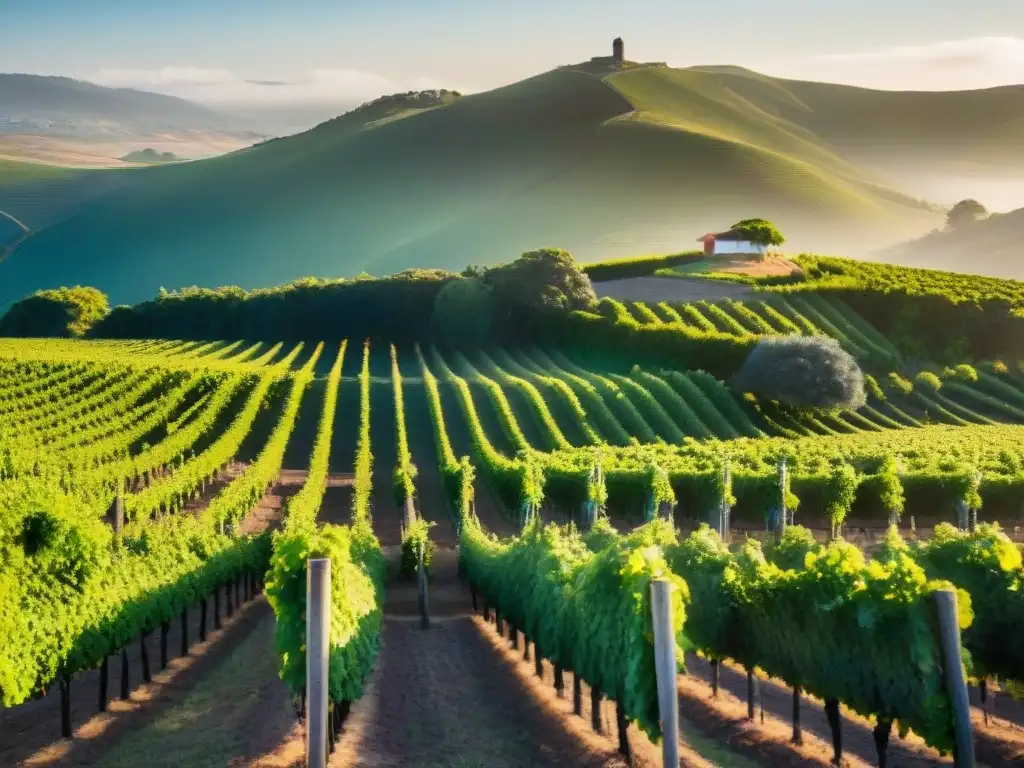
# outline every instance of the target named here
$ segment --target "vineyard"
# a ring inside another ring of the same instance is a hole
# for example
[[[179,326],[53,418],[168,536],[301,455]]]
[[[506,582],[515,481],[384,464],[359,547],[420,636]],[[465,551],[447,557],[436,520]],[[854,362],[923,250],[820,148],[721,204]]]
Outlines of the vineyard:
[[[396,649],[411,642],[391,617],[402,603],[410,552],[430,539],[436,607],[471,598],[486,639],[505,631],[560,697],[571,686],[573,713],[590,715],[594,731],[612,733],[601,712],[613,710],[619,749],[639,765],[662,734],[650,626],[650,582],[667,577],[673,585],[673,628],[679,648],[680,700],[693,764],[818,764],[840,753],[844,720],[854,764],[885,763],[890,730],[914,734],[888,747],[904,766],[940,764],[959,744],[932,598],[947,588],[956,590],[966,672],[977,692],[976,743],[986,765],[999,765],[1024,743],[1013,725],[988,724],[987,694],[1024,682],[1024,570],[1014,537],[1024,502],[1024,375],[1007,365],[935,366],[907,361],[887,338],[836,295],[781,291],[755,300],[650,304],[602,299],[595,313],[618,325],[742,342],[783,335],[832,337],[867,370],[868,402],[855,410],[803,413],[741,394],[707,371],[632,360],[569,344],[497,345],[462,351],[432,344],[152,341],[0,339],[0,733],[30,706],[59,697],[52,734],[72,737],[78,680],[95,681],[95,712],[129,696],[137,662],[144,682],[263,595],[272,613],[276,673],[296,702],[306,686],[306,562],[323,556],[332,562],[329,680],[335,759],[346,753],[346,721],[361,722],[360,698],[381,695]],[[767,715],[792,727],[792,742],[759,743],[749,733],[723,754],[708,746],[721,731],[730,673],[753,719],[755,696],[792,695],[792,709]],[[697,697],[683,680],[704,675],[716,698]],[[302,478],[287,495],[280,491],[283,475],[300,469]],[[257,515],[271,495],[282,498],[272,515]]]

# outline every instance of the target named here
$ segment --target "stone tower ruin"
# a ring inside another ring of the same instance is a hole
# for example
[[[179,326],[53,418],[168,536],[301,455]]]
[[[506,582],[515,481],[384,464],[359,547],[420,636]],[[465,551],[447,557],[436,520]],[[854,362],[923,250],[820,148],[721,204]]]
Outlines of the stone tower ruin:
[[[622,38],[618,37],[613,40],[613,53],[612,57],[615,64],[621,64],[624,60],[624,44]]]

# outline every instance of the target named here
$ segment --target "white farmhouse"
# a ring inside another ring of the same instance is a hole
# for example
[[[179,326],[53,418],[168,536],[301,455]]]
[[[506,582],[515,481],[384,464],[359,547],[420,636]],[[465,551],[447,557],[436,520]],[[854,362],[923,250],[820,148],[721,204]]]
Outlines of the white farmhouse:
[[[775,250],[773,246],[757,243],[744,239],[742,235],[734,229],[718,233],[709,233],[697,239],[703,243],[705,255],[738,255],[763,257]]]

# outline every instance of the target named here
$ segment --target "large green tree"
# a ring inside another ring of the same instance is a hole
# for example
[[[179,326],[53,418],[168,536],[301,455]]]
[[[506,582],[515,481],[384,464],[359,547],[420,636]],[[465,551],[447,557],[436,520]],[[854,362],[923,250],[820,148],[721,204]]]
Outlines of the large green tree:
[[[744,236],[748,241],[765,245],[780,246],[785,242],[785,238],[774,224],[768,220],[757,218],[740,220],[731,227]]]
[[[524,253],[513,262],[488,269],[482,278],[492,289],[495,302],[495,326],[506,338],[527,334],[537,321],[554,312],[563,312],[590,308],[597,300],[589,278],[566,250],[555,248],[545,248]]]
[[[494,290],[496,299],[503,305],[532,312],[555,310],[567,311],[588,308],[597,300],[589,278],[566,250],[555,248],[544,248],[526,252],[513,262],[486,270],[485,280]]]
[[[987,217],[988,212],[984,205],[973,199],[964,199],[955,204],[947,214],[947,226],[952,229],[957,229],[983,218]]]
[[[93,326],[110,312],[108,297],[103,292],[91,287],[77,286],[73,288],[63,288],[40,291],[13,304],[0,321],[0,336],[21,337],[79,337],[85,335]]]

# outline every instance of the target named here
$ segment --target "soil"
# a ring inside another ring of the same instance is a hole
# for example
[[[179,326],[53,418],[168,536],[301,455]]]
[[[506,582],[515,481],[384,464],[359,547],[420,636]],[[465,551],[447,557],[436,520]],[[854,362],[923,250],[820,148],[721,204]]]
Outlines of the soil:
[[[503,642],[480,618],[473,616],[467,590],[457,581],[455,552],[444,548],[437,552],[430,593],[431,625],[426,631],[419,626],[417,605],[409,600],[401,586],[388,587],[382,651],[364,696],[353,706],[329,765],[360,767],[429,765],[437,768],[475,766],[518,768],[522,766],[625,766],[625,761],[614,752],[615,744],[608,739],[588,732],[583,720],[573,718],[548,688],[542,696],[516,671],[516,658],[503,653]],[[657,765],[652,762],[637,762],[640,768]]]
[[[132,734],[148,727],[163,713],[191,691],[194,686],[221,665],[250,633],[263,623],[273,627],[273,616],[262,596],[236,610],[231,619],[222,618],[223,629],[208,632],[206,641],[192,644],[187,656],[170,659],[166,670],[159,672],[159,631],[148,638],[147,648],[152,670],[152,683],[137,685],[126,700],[114,699],[120,692],[121,655],[110,656],[108,690],[111,697],[106,713],[96,713],[99,685],[98,671],[88,671],[75,676],[71,683],[71,711],[73,734],[72,739],[59,739],[60,719],[60,694],[55,686],[44,697],[0,713],[0,766],[42,766],[47,765],[90,766],[99,764],[104,756]],[[128,648],[130,681],[141,680],[139,645],[137,641]],[[173,621],[168,646],[170,655],[177,655],[180,647],[179,621]],[[199,612],[194,610],[190,612],[190,638],[198,637]],[[233,696],[229,690],[221,695]]]
[[[700,278],[689,279],[665,277],[639,277],[593,283],[597,297],[610,297],[625,301],[642,301],[649,304],[663,301],[674,302],[695,302],[701,300],[712,302],[725,298],[738,299],[750,299],[754,294],[753,289],[746,285],[725,281]]]
[[[735,724],[744,723],[740,731],[756,730],[764,743],[789,746],[791,732],[792,690],[780,681],[763,677],[758,678],[757,711],[755,725],[746,720],[747,710],[746,696],[747,684],[745,671],[733,663],[721,664],[719,699],[710,699],[711,667],[706,660],[691,654],[687,660],[689,675],[679,679],[681,704],[685,698],[691,700],[684,709],[694,717],[693,702],[704,698],[706,704]],[[975,732],[975,749],[979,764],[993,768],[1019,765],[1024,756],[1024,729],[1000,717],[991,717],[985,726],[983,713],[976,705],[972,710],[972,720]],[[816,760],[828,762],[832,757],[831,736],[822,701],[804,694],[801,698],[801,718],[804,746],[798,750],[803,761],[791,764],[811,764]],[[872,730],[875,723],[842,708],[842,734],[845,766],[877,766]],[[953,764],[951,756],[942,757],[913,733],[901,740],[894,730],[888,748],[889,764],[907,768]],[[763,705],[765,724],[760,724],[760,711]],[[774,757],[773,764],[788,764]]]
[[[723,273],[738,274],[756,277],[769,276],[783,276],[795,273],[802,272],[799,266],[785,257],[777,255],[768,255],[764,258],[747,258],[740,256],[719,256],[714,258],[714,271]]]

